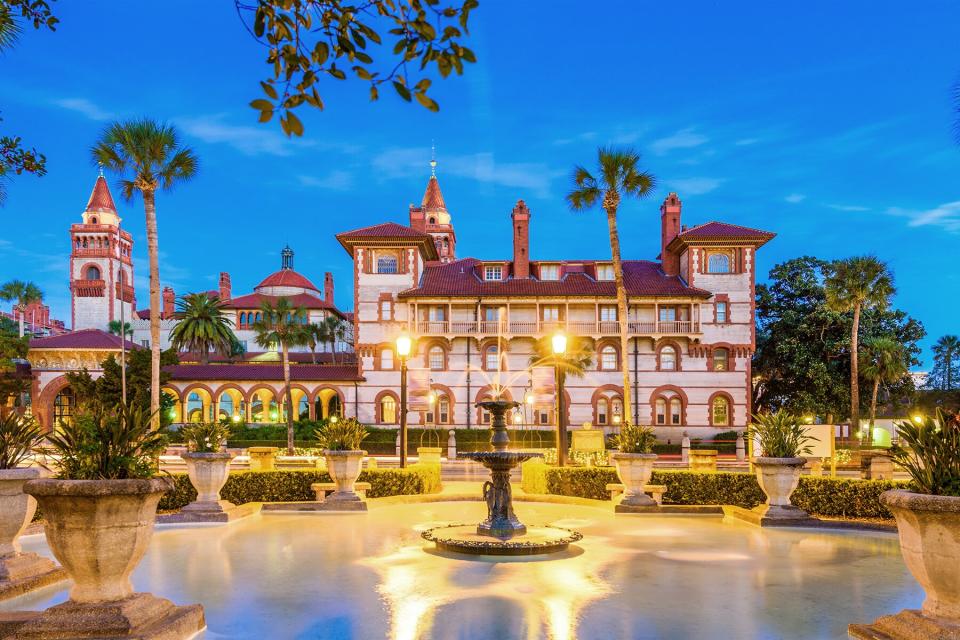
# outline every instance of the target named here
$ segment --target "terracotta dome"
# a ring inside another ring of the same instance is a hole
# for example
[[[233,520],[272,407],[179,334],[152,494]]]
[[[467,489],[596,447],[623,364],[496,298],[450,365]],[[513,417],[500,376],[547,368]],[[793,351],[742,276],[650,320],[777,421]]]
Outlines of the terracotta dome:
[[[277,287],[299,288],[319,293],[319,289],[306,277],[291,269],[282,269],[267,277],[254,288],[256,292],[262,288]]]

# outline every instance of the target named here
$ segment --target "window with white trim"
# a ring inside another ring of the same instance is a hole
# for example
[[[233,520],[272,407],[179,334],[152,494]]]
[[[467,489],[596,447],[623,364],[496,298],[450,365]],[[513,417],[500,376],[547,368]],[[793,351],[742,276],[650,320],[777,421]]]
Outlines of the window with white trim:
[[[727,398],[723,396],[718,396],[714,398],[711,408],[712,416],[712,422],[713,426],[727,426],[729,423],[729,402]]]
[[[727,302],[723,301],[719,301],[715,303],[715,323],[724,323],[728,322],[728,306]]]
[[[730,255],[723,253],[714,253],[709,255],[708,260],[708,273],[717,274],[723,274],[730,273]]]
[[[552,280],[559,280],[559,265],[552,264],[554,265],[540,265],[540,279],[545,281]]]
[[[614,269],[612,264],[596,264],[596,279],[599,281],[613,281],[615,278]]]
[[[617,369],[617,353],[616,348],[611,345],[606,345],[600,351],[600,368],[604,370],[613,370]]]
[[[717,348],[713,350],[712,357],[712,365],[713,371],[727,371],[729,368],[729,350],[725,348]]]
[[[490,281],[498,281],[502,280],[503,273],[503,269],[501,265],[486,265],[484,272],[484,279]]]
[[[430,370],[444,370],[445,353],[442,347],[436,345],[430,348],[428,358]]]
[[[618,320],[617,311],[617,305],[601,305],[599,308],[599,318],[601,322],[615,322]]]
[[[384,348],[381,352],[381,369],[386,370],[391,370],[394,368],[393,359],[393,350],[389,348]]]
[[[380,274],[394,274],[398,273],[398,265],[399,261],[397,256],[392,254],[378,254],[376,258],[376,272]]]

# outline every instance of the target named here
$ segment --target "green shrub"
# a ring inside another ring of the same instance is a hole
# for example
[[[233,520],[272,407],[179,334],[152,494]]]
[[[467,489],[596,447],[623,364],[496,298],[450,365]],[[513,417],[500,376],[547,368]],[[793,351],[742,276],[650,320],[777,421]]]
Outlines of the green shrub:
[[[620,428],[615,437],[616,446],[620,453],[635,454],[648,454],[652,452],[652,448],[656,441],[656,436],[652,427],[639,425],[624,424]]]
[[[222,443],[230,438],[232,431],[232,427],[229,422],[224,420],[219,422],[207,423],[194,423],[180,427],[179,436],[187,445],[190,451],[200,453],[218,452]]]
[[[14,468],[29,456],[34,448],[38,446],[43,439],[39,423],[32,416],[21,416],[12,411],[5,416],[0,417],[0,469],[10,469]]]
[[[363,442],[369,435],[365,426],[354,418],[348,418],[342,420],[332,421],[315,430],[315,434],[319,448],[331,451],[359,451]]]
[[[542,458],[537,457],[526,461],[521,464],[521,486],[523,491],[530,494],[548,494],[546,475],[548,467]]]
[[[903,482],[876,480],[841,479],[827,477],[803,476],[792,498],[794,504],[814,515],[833,517],[878,518],[891,518],[892,514],[880,504],[879,497],[884,491],[905,486]],[[699,473],[684,471],[654,470],[650,484],[665,485],[664,504],[692,505],[696,504],[731,505],[752,508],[764,502],[765,497],[753,474],[721,472],[715,473]],[[613,468],[546,467],[542,472],[548,493],[609,501],[610,495],[604,487],[609,483],[620,483]],[[535,470],[529,481],[533,486],[537,481]],[[524,490],[527,490],[527,467],[524,471]]]
[[[420,475],[423,481],[423,489],[421,493],[429,494],[438,493],[442,490],[441,475],[441,468],[439,464],[418,463],[408,466],[409,470]]]
[[[311,501],[316,498],[311,486],[314,482],[332,482],[331,476],[325,471],[298,470],[292,471],[251,472],[245,471],[231,473],[221,493],[222,498],[236,504],[251,502],[286,502]],[[426,475],[421,469],[367,469],[361,472],[358,481],[371,483],[371,488],[366,496],[373,498],[397,495],[412,495],[425,493]],[[161,510],[178,510],[195,499],[197,495],[186,474],[173,474],[174,488],[163,496],[158,507]]]
[[[762,456],[777,458],[793,458],[810,454],[812,450],[811,442],[819,441],[816,437],[807,435],[806,427],[801,422],[799,417],[783,409],[774,412],[761,414],[753,416],[753,422],[748,426],[747,437],[757,442]]]
[[[907,471],[919,492],[928,494],[960,497],[960,414],[952,414],[938,409],[935,418],[926,415],[917,425],[910,421],[901,422],[897,424],[900,439],[900,443],[891,448],[890,453],[892,460]]]

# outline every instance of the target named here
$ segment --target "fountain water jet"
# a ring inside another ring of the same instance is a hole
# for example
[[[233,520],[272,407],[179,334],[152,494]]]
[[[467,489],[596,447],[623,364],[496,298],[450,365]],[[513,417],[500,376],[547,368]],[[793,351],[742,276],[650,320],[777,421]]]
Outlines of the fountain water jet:
[[[433,528],[422,533],[423,538],[434,542],[439,549],[464,553],[487,555],[527,555],[553,553],[565,550],[570,544],[583,538],[579,532],[548,526],[532,527],[530,532],[514,513],[510,480],[511,470],[523,462],[535,457],[543,457],[540,453],[508,451],[509,439],[506,428],[505,413],[518,406],[517,402],[496,399],[479,403],[475,406],[488,410],[492,417],[491,451],[466,453],[462,457],[478,461],[491,471],[491,479],[483,485],[483,497],[488,509],[487,518],[476,526],[463,524]]]

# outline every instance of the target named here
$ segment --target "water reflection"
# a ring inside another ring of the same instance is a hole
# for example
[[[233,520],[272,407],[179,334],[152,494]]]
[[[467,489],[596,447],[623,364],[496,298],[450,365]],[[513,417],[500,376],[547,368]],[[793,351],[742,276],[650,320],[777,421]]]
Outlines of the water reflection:
[[[419,531],[441,523],[479,521],[485,510],[482,503],[440,503],[375,507],[365,515],[257,516],[222,527],[160,529],[133,579],[136,590],[149,590],[180,603],[203,602],[209,627],[203,638],[348,639],[389,638],[399,640],[428,638],[487,639],[748,638],[844,638],[847,622],[874,619],[883,613],[920,605],[923,595],[901,561],[896,536],[866,533],[824,533],[806,530],[772,531],[723,524],[718,517],[617,517],[611,512],[586,507],[518,502],[518,513],[525,522],[569,525],[585,533],[584,541],[550,561],[465,559],[435,552],[421,540]],[[0,604],[0,610],[47,607],[67,596],[63,586]],[[23,545],[26,551],[47,552],[41,536],[28,536]]]

